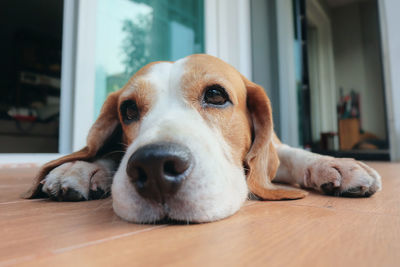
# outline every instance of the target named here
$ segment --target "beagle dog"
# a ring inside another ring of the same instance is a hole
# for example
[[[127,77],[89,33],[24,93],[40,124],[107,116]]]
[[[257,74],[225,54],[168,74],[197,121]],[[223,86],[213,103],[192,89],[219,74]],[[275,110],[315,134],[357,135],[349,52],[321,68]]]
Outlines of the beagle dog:
[[[270,102],[263,88],[247,79],[231,66],[219,59],[208,55],[200,54],[186,57],[175,62],[156,62],[148,64],[136,73],[123,88],[109,95],[87,137],[87,146],[76,152],[45,164],[40,170],[31,188],[24,197],[30,198],[47,196],[58,201],[73,201],[97,199],[111,194],[115,213],[124,220],[139,223],[150,223],[165,219],[189,222],[210,222],[230,216],[240,209],[250,193],[264,200],[301,199],[308,193],[298,187],[312,189],[328,195],[358,197],[368,197],[381,189],[381,178],[376,171],[363,163],[352,159],[342,159],[319,155],[282,144],[274,133]],[[298,186],[286,186],[281,183]]]

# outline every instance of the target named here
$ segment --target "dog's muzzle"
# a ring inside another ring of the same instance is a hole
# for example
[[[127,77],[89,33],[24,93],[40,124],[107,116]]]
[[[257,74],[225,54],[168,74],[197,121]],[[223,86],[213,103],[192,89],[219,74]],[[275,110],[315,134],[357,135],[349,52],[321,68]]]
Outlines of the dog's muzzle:
[[[167,142],[161,142],[143,146],[134,152],[129,159],[126,170],[131,182],[135,187],[138,193],[143,197],[162,204],[169,198],[175,195],[179,189],[182,183],[191,172],[193,163],[192,156],[188,148],[180,144]]]

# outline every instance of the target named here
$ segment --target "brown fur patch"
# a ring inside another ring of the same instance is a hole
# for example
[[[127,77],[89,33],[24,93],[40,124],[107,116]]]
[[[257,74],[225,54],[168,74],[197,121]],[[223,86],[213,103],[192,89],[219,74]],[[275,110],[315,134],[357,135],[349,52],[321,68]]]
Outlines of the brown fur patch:
[[[246,163],[249,169],[247,180],[248,186],[252,193],[263,199],[273,200],[290,199],[296,199],[305,197],[307,193],[303,191],[288,187],[280,186],[276,185],[271,182],[275,176],[280,163],[277,153],[273,144],[273,140],[280,143],[273,130],[272,111],[269,99],[262,87],[249,81],[243,77],[247,90],[247,106],[251,116],[254,134],[254,140],[248,153],[245,159]]]
[[[250,146],[251,140],[251,133],[246,104],[246,90],[240,75],[236,70],[226,63],[216,58],[205,55],[191,55],[185,66],[187,70],[182,78],[181,85],[183,89],[184,96],[188,103],[197,109],[206,122],[211,128],[219,130],[225,140],[231,148],[234,163],[241,167],[245,156]],[[205,87],[218,84],[225,88],[233,104],[225,108],[221,108],[203,107],[202,103]]]
[[[122,127],[123,131],[123,141],[125,145],[131,144],[137,136],[139,131],[140,125],[141,120],[151,108],[153,106],[157,96],[155,91],[151,84],[148,80],[141,78],[141,76],[136,76],[136,80],[133,80],[125,86],[126,90],[120,97],[118,106],[120,106],[123,102],[127,100],[131,100],[135,101],[139,110],[140,118],[138,122],[132,123],[128,125],[121,123]],[[118,107],[119,119],[122,122],[122,118],[120,113],[120,109]]]

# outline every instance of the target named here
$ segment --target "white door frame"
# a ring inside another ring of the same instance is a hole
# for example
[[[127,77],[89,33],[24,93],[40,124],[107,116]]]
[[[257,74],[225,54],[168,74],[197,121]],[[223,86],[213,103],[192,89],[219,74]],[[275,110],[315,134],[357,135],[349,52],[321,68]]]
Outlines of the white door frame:
[[[204,0],[205,8],[205,51],[206,53],[220,58],[232,65],[246,77],[252,79],[251,41],[250,0]]]
[[[78,0],[78,24],[77,31],[76,54],[75,79],[74,84],[74,91],[75,95],[73,109],[72,151],[77,151],[86,145],[86,137],[95,119],[94,116],[95,94],[95,56],[96,26],[97,0]]]
[[[62,51],[61,83],[60,108],[59,142],[59,153],[63,154],[72,153],[72,141],[73,119],[74,91],[75,71],[76,49],[76,38],[77,16],[76,10],[78,8],[76,0],[70,0],[68,1],[64,1],[63,22]]]
[[[313,95],[311,101],[313,107],[318,107],[319,120],[317,123],[319,126],[319,132],[337,132],[337,126],[336,97],[336,89],[334,65],[333,44],[331,28],[331,23],[329,17],[325,12],[319,2],[315,0],[307,0],[307,20],[316,28],[317,40],[316,60],[319,78],[317,86],[319,90],[312,90]]]
[[[381,33],[382,53],[383,69],[385,86],[386,110],[387,114],[390,149],[390,157],[392,161],[400,161],[400,107],[399,103],[400,97],[400,61],[398,60],[400,57],[400,33],[398,30],[398,26],[400,23],[400,18],[398,14],[400,10],[400,1],[396,0],[378,0]]]
[[[295,147],[299,147],[298,113],[297,90],[295,72],[294,35],[294,28],[292,0],[276,0],[277,28],[278,65],[279,73],[279,90],[280,110],[278,111],[280,116],[281,136],[282,142]]]

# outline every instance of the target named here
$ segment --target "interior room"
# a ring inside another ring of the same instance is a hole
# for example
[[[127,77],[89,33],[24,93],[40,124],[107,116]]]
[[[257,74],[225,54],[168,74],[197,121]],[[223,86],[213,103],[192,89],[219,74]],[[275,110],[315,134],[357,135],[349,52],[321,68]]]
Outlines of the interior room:
[[[0,46],[3,55],[0,64],[0,153],[58,153],[58,143],[60,99],[61,53],[63,10],[63,0],[40,0],[40,4],[36,1],[27,1],[17,0],[15,1],[0,1],[0,10],[4,11],[0,17],[1,32],[2,36]]]
[[[323,153],[369,159],[378,159],[383,160],[389,158],[388,128],[386,116],[385,93],[383,78],[380,30],[377,0],[322,0],[320,1],[306,1],[306,13],[307,21],[306,30],[307,48],[304,57],[307,61],[309,84],[311,124],[309,138],[305,138],[311,148],[315,151]]]
[[[2,57],[0,66],[0,266],[195,266],[370,267],[398,267],[400,260],[400,55],[400,0],[0,0],[0,25]]]

